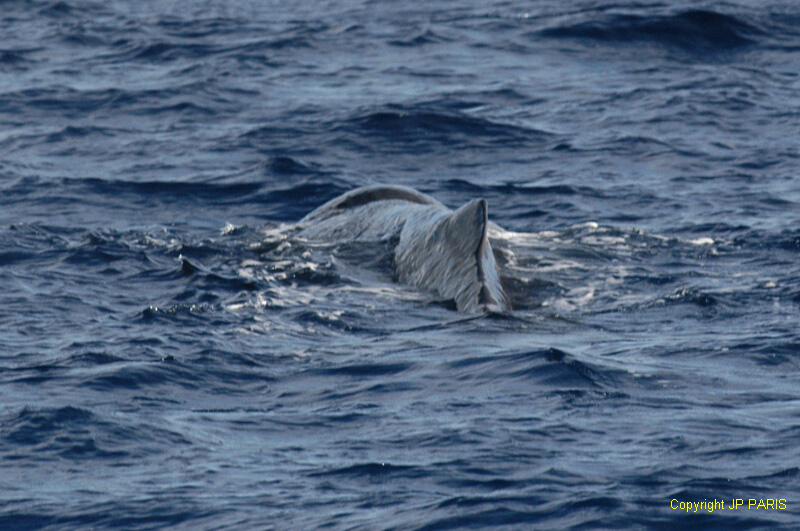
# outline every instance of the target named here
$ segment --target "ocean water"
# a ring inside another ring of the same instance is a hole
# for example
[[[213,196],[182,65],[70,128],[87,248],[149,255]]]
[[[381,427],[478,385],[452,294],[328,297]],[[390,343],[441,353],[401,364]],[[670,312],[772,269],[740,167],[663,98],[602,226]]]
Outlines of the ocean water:
[[[0,8],[0,528],[371,529],[541,528],[546,529],[797,529],[800,524],[800,7],[793,1],[431,1],[11,1]],[[385,244],[318,246],[292,238],[291,224],[322,203],[357,186],[378,183],[410,185],[454,208],[477,196],[488,199],[491,219],[508,232],[498,246],[515,311],[507,316],[468,316],[394,281]],[[674,511],[670,501],[786,499],[787,510]]]

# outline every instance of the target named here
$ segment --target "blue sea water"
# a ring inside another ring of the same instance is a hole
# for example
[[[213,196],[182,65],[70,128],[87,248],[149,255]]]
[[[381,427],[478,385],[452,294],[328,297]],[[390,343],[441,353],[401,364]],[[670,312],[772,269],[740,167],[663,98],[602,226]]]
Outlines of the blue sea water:
[[[0,11],[0,528],[369,529],[541,528],[546,529],[800,529],[800,42],[800,8],[795,1],[467,1],[397,2],[364,0],[155,2],[6,0]],[[315,245],[293,239],[287,227],[318,205],[357,186],[376,183],[411,185],[454,208],[477,196],[488,199],[491,219],[510,232],[498,246],[515,311],[509,316],[467,316],[393,281],[385,247]],[[787,499],[787,511],[746,510],[688,514],[670,509],[670,502],[736,499]]]

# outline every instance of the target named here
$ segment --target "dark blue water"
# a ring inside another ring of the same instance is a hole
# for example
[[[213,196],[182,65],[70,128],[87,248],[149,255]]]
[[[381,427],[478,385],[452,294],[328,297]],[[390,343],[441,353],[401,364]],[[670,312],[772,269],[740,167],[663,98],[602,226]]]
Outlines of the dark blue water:
[[[794,1],[675,2],[543,1],[524,4],[504,1],[121,2],[9,0],[0,6],[0,529],[53,528],[423,528],[671,529],[676,527],[797,529],[800,524],[800,28],[800,8]],[[411,185],[454,208],[476,196],[488,199],[491,219],[506,229],[504,272],[516,310],[512,315],[471,318],[395,282],[380,248],[312,246],[292,238],[286,227],[326,200],[357,186],[376,183]],[[670,509],[670,501],[714,500],[786,498],[787,511],[746,510],[687,515]]]

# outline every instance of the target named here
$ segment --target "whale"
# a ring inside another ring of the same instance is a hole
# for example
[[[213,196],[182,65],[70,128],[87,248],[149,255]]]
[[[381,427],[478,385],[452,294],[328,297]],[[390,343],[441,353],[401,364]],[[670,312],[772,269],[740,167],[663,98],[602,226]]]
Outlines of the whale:
[[[409,187],[394,185],[374,185],[354,189],[331,200],[312,211],[297,223],[298,237],[311,242],[337,243],[386,241],[392,244],[394,274],[399,282],[431,295],[438,300],[454,302],[457,310],[464,313],[507,313],[511,311],[510,301],[503,288],[489,237],[488,203],[484,198],[473,199],[453,211],[435,199]]]

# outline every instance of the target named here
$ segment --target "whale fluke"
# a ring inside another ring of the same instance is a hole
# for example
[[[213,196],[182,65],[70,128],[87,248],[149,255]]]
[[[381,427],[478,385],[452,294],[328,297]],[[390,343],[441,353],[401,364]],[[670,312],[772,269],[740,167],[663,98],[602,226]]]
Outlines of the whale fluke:
[[[488,207],[485,199],[474,199],[440,220],[432,227],[424,225],[403,230],[395,255],[398,276],[402,282],[436,292],[444,298],[454,300],[459,311],[472,312],[483,310],[500,311],[508,309],[507,299],[502,289],[487,234],[488,224]]]
[[[483,311],[500,312],[510,311],[510,305],[501,285],[488,234],[488,207],[486,199],[473,199],[453,212],[434,199],[410,188],[394,186],[376,186],[356,189],[330,201],[307,215],[300,223],[300,236],[311,240],[328,241],[354,241],[397,240],[394,255],[394,266],[399,281],[435,294],[442,299],[454,301],[459,311],[471,313]]]

